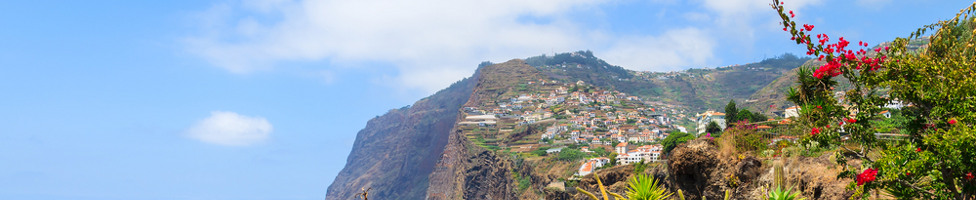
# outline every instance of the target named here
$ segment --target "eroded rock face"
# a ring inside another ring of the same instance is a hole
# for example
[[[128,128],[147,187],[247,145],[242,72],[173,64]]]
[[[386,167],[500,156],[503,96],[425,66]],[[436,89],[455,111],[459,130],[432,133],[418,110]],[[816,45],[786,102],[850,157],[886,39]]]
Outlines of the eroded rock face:
[[[752,156],[748,156],[743,159],[736,164],[735,171],[735,175],[740,182],[749,183],[757,179],[763,172],[762,167],[762,162],[754,157]]]
[[[714,177],[719,166],[719,160],[716,146],[711,140],[703,139],[697,139],[681,145],[672,150],[669,165],[669,172],[671,176],[671,181],[676,187],[684,192],[686,199],[700,199],[703,195],[710,199],[714,198],[718,195],[724,194],[719,188],[715,187],[717,181],[718,177]]]
[[[465,199],[515,199],[514,187],[512,189],[512,175],[510,170],[512,167],[510,162],[500,158],[490,151],[482,151],[482,152],[470,158],[470,166],[465,173],[464,191],[463,189]]]

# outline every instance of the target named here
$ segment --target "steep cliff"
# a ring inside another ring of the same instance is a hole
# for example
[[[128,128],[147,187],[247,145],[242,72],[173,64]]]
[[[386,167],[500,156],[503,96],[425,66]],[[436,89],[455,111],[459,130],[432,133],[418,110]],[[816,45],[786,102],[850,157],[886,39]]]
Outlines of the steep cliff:
[[[427,194],[429,199],[515,199],[515,192],[512,181],[512,164],[510,160],[499,156],[494,152],[472,144],[456,126],[448,140],[448,144],[440,161],[437,165],[437,169],[430,176],[430,186]],[[480,68],[476,76],[477,83],[470,100],[464,106],[474,106],[488,104],[496,99],[518,95],[511,86],[518,84],[546,78],[537,70],[519,59]]]
[[[326,199],[331,200],[340,200],[352,199],[363,188],[372,188],[369,196],[378,199],[422,199],[426,194],[428,182],[428,175],[432,172],[448,141],[448,135],[455,123],[462,104],[468,101],[476,80],[468,78],[458,82],[443,90],[416,102],[412,106],[391,110],[382,116],[369,120],[365,128],[358,133],[345,167],[340,172],[333,183],[328,189]]]

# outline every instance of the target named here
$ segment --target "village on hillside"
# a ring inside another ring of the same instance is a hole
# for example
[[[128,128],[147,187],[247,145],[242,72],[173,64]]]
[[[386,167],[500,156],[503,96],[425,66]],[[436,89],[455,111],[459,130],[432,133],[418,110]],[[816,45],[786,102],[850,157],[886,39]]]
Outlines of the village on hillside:
[[[549,80],[540,80],[519,84],[517,89],[523,92],[515,97],[494,100],[486,102],[479,106],[463,107],[464,118],[458,125],[469,140],[483,147],[494,150],[505,150],[517,153],[528,153],[539,156],[555,156],[564,151],[578,151],[581,158],[588,158],[581,164],[578,175],[583,176],[609,163],[620,164],[628,164],[640,162],[655,162],[661,159],[662,147],[658,142],[673,131],[688,132],[685,127],[675,125],[669,115],[677,114],[674,108],[657,103],[653,107],[639,97],[616,91],[601,89],[580,81],[573,83],[561,83]]]

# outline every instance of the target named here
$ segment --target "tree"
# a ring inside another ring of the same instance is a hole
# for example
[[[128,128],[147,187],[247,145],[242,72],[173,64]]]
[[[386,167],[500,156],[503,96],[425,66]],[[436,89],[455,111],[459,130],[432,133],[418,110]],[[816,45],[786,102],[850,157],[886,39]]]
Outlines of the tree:
[[[558,161],[559,160],[566,161],[574,161],[582,159],[585,157],[585,154],[578,150],[569,148],[563,148],[557,156]]]
[[[536,149],[538,150],[534,150],[530,152],[530,153],[540,156],[546,156],[547,154],[546,150]]]
[[[743,110],[739,110],[739,111],[736,115],[737,121],[751,121],[753,118],[753,113],[746,109],[741,109]]]
[[[663,147],[663,152],[668,153],[678,145],[694,139],[696,137],[692,135],[687,133],[679,132],[672,132],[672,133],[662,140],[661,143]]]
[[[725,108],[726,117],[726,121],[730,123],[727,124],[731,124],[731,122],[736,122],[738,121],[737,114],[739,112],[733,99],[729,101]]]
[[[608,164],[609,166],[613,166],[616,165],[616,162],[618,154],[615,152],[613,152],[609,154],[609,158],[610,162]]]
[[[779,0],[773,0],[772,6],[783,20],[784,30],[789,32],[796,43],[806,47],[809,55],[814,55],[825,64],[817,68],[802,68],[798,72],[798,86],[789,90],[788,99],[804,109],[798,122],[809,129],[809,136],[803,138],[803,142],[816,141],[823,146],[834,145],[842,148],[837,157],[850,156],[861,161],[859,166],[854,166],[843,159],[838,159],[845,170],[840,176],[855,179],[847,187],[864,199],[870,191],[885,190],[897,199],[973,199],[976,195],[976,159],[976,119],[976,70],[975,51],[976,18],[972,17],[976,8],[976,3],[962,10],[953,18],[920,28],[907,38],[897,38],[891,43],[872,49],[846,50],[850,42],[841,37],[836,43],[826,44],[830,39],[826,34],[817,34],[818,41],[811,41],[813,25],[804,24],[800,29],[793,20],[794,12],[787,13]],[[874,134],[880,129],[869,122],[878,119],[884,105],[896,99],[914,106],[904,108],[903,113],[909,121],[905,129],[908,134],[903,140],[891,141],[878,140]],[[845,91],[843,101],[839,102],[833,96],[836,76],[841,76],[850,82],[851,88]],[[848,140],[842,142],[839,122]],[[867,43],[859,42],[856,48],[869,47]],[[934,29],[935,34],[925,34]],[[849,109],[842,104],[851,105]]]
[[[767,116],[759,112],[754,112],[749,116],[751,116],[750,121],[755,122],[762,122],[767,120],[768,119]]]
[[[598,156],[606,156],[610,155],[610,152],[609,152],[605,149],[601,147],[596,147],[591,150],[592,151]]]
[[[713,138],[714,137],[719,137],[715,134],[719,134],[722,130],[720,126],[714,121],[710,121],[706,126],[706,132],[711,134]]]

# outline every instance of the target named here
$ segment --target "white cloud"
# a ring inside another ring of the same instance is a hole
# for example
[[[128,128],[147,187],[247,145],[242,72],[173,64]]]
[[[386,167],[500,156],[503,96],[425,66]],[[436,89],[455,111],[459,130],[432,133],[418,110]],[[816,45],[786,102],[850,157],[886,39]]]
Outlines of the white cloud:
[[[409,1],[387,0],[244,0],[216,5],[196,16],[201,31],[183,39],[187,51],[202,57],[214,65],[235,73],[252,73],[264,70],[273,70],[278,63],[326,61],[331,65],[312,70],[328,82],[335,80],[336,67],[369,67],[367,63],[392,64],[395,71],[373,78],[376,82],[404,90],[436,91],[472,73],[474,66],[485,60],[503,62],[509,59],[549,53],[589,49],[606,58],[610,63],[632,69],[660,71],[716,63],[714,53],[718,42],[731,40],[754,41],[755,13],[770,13],[767,0],[696,0],[700,10],[675,14],[708,27],[660,27],[657,35],[621,35],[603,27],[583,27],[584,22],[573,21],[578,13],[599,13],[600,5],[610,2],[605,0],[540,0],[532,1],[512,0],[478,1],[423,0]],[[797,8],[817,3],[821,0],[797,0],[786,3]]]
[[[754,14],[754,13],[769,12],[771,1],[767,0],[701,0],[704,7],[717,12],[723,16],[731,16],[748,17]],[[811,5],[819,4],[822,0],[786,0],[782,2],[790,9],[795,10]],[[729,20],[735,20],[733,18]]]
[[[208,143],[227,146],[246,146],[262,142],[268,139],[270,134],[273,130],[272,126],[264,117],[254,117],[241,115],[233,112],[223,111],[213,111],[209,117],[198,122],[185,132],[188,137]]]
[[[435,0],[405,1],[383,0],[311,0],[301,1],[267,0],[216,5],[197,17],[201,17],[201,33],[183,39],[188,51],[201,56],[215,65],[235,73],[249,73],[273,68],[275,63],[283,61],[314,61],[328,59],[336,63],[355,63],[363,61],[378,61],[396,64],[401,76],[440,74],[444,76],[422,78],[414,77],[397,77],[398,85],[433,91],[470,74],[470,70],[480,62],[488,58],[516,58],[554,50],[567,51],[585,48],[577,27],[561,18],[568,11],[600,2],[585,0],[553,0],[531,1],[508,0],[498,1],[457,1]],[[520,17],[547,19],[548,23],[543,24],[520,22]],[[458,73],[460,67],[465,73]]]
[[[699,29],[693,28],[686,28],[667,31],[662,36],[628,37],[620,40],[606,52],[604,57],[608,62],[616,65],[627,66],[632,69],[661,71],[678,70],[689,65],[702,65],[706,64],[714,58],[715,43],[707,33]]]

